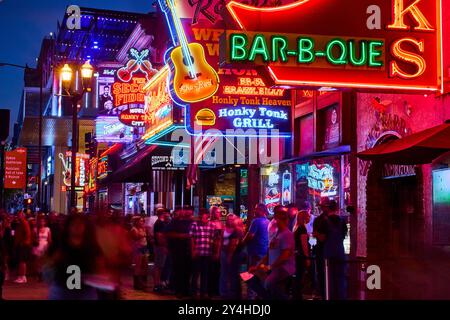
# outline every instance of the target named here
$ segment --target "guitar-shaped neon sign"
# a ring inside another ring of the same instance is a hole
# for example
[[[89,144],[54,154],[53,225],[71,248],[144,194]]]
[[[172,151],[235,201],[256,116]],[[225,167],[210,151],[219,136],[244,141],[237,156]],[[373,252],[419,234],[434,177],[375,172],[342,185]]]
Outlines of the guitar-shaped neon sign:
[[[192,103],[201,101],[209,98],[217,92],[219,85],[219,79],[216,71],[206,61],[204,49],[199,43],[189,43],[187,39],[179,17],[176,11],[174,0],[160,0],[159,2],[162,9],[165,12],[167,20],[172,32],[173,39],[175,47],[170,52],[169,62],[171,65],[171,88],[172,97],[182,103]],[[176,33],[176,40],[173,33]],[[171,29],[175,26],[175,30]]]

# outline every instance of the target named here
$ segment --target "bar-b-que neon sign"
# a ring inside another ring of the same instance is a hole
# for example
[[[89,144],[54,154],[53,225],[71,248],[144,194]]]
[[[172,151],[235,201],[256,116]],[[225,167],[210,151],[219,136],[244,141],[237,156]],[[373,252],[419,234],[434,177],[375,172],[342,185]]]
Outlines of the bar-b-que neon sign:
[[[309,86],[323,86],[374,89],[426,91],[443,91],[442,82],[442,69],[441,0],[301,0],[288,5],[272,8],[257,8],[233,1],[226,5],[234,23],[226,33],[226,42],[227,62],[236,63],[249,63],[266,66],[276,85]]]

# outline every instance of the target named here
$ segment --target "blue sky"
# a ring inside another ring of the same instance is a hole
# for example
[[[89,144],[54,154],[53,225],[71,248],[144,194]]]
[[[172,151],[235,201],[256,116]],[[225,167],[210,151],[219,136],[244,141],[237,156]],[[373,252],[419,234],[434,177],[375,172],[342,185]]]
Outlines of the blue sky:
[[[56,32],[57,21],[63,19],[66,6],[73,4],[85,7],[133,12],[146,13],[152,10],[152,0],[90,0],[86,1],[80,0],[67,1],[63,0],[0,0],[0,41],[1,45],[0,56],[0,62],[5,62],[34,67],[38,56],[42,39],[51,32]],[[11,127],[16,120],[23,84],[23,70],[9,67],[0,67],[0,109],[11,109]]]

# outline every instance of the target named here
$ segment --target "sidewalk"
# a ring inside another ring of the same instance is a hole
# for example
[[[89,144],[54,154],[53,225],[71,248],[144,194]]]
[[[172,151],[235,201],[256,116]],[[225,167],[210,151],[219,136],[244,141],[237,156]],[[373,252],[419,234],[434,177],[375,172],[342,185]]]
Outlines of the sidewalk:
[[[5,281],[3,289],[3,298],[6,300],[47,300],[48,290],[48,285],[44,282],[39,282],[34,279],[28,279],[28,283],[24,284],[18,284],[14,283],[13,280]],[[127,276],[123,280],[122,295],[125,300],[176,300],[176,297],[170,295],[156,294],[151,291],[153,287],[148,286],[145,292],[143,291],[134,290],[132,286],[132,278]]]

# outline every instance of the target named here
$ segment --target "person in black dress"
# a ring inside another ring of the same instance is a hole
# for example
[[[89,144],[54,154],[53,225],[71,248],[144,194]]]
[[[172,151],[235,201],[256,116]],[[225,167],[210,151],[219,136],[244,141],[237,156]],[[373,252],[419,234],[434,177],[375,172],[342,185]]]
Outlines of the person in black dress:
[[[297,213],[296,218],[294,229],[293,229],[295,241],[295,249],[296,271],[296,280],[294,296],[295,299],[302,300],[304,275],[306,271],[310,266],[310,251],[308,239],[309,238],[306,226],[310,221],[310,215],[307,211],[303,210]]]

